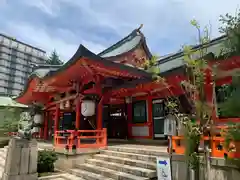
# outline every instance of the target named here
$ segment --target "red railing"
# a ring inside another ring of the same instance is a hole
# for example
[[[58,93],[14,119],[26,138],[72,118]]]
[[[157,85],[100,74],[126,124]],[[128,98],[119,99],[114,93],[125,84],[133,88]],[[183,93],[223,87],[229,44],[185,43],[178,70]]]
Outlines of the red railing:
[[[213,157],[217,157],[222,158],[226,156],[233,158],[240,158],[240,154],[239,152],[229,151],[224,147],[224,139],[223,137],[219,137],[215,136],[211,138],[209,137],[203,137],[201,138],[201,142],[205,141],[209,141],[209,144],[210,142],[212,148],[211,151],[211,156]],[[177,154],[184,154],[185,152],[184,137],[182,136],[173,136],[172,139],[172,146],[173,152],[175,152]],[[236,142],[232,142],[231,145],[231,146],[235,146],[235,149],[238,144]]]
[[[56,131],[54,137],[54,146],[57,148],[64,148],[69,150],[70,152],[74,149],[83,148],[99,148],[107,146],[107,132],[106,128],[101,129],[103,130],[68,130]],[[87,140],[91,142],[81,142],[81,140]],[[87,133],[88,134],[93,134],[91,135],[83,135]]]

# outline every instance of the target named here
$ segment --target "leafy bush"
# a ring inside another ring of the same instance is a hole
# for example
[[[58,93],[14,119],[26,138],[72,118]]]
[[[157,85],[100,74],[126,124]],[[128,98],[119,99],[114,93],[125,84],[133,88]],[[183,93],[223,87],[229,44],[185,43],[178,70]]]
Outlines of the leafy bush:
[[[1,121],[0,128],[2,129],[6,132],[17,132],[18,130],[18,124],[20,117],[21,112],[25,109],[22,108],[6,107],[1,109],[1,113],[3,117],[1,117],[2,119],[2,123]]]
[[[230,148],[233,148],[228,146],[230,146],[232,141],[235,142],[236,142],[240,141],[240,123],[235,123],[237,124],[231,124],[229,125],[227,131],[226,129],[224,133],[223,131],[223,133],[225,137],[225,142],[224,144],[226,148],[230,151],[233,150]]]
[[[5,137],[7,138],[0,138],[0,148],[3,148],[8,145],[9,142],[9,138]]]
[[[43,151],[39,151],[38,154],[38,160],[37,169],[38,173],[49,172],[54,172],[54,164],[58,158],[57,159],[57,155],[54,151],[44,150]]]

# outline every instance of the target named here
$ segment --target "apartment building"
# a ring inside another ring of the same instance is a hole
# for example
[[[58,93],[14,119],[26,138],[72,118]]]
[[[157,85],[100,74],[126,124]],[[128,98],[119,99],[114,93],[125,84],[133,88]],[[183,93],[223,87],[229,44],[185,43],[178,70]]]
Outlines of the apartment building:
[[[24,86],[25,82],[32,71],[34,64],[45,64],[46,60],[46,55],[45,57],[46,52],[38,48],[32,46],[23,42],[19,41],[14,38],[5,35],[0,33],[0,95],[15,96],[19,94],[22,90]]]

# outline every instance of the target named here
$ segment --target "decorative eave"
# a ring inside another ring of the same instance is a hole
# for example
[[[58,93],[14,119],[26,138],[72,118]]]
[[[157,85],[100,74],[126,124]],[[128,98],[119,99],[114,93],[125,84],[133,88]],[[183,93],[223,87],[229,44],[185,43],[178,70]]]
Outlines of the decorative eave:
[[[124,56],[127,53],[134,50],[135,49],[139,46],[142,45],[149,59],[152,55],[149,50],[147,45],[146,40],[144,35],[140,30],[143,26],[142,24],[140,27],[132,31],[128,36],[124,37],[124,38],[108,48],[98,54],[98,56],[100,56],[106,58],[116,58],[120,56]],[[115,55],[111,55],[112,52],[118,49],[119,49],[118,53],[115,53]],[[127,48],[122,48],[123,46],[130,46]],[[131,42],[135,39],[137,41],[133,42]],[[122,49],[122,51],[120,51],[121,47]],[[115,60],[117,59],[113,59],[111,60]]]
[[[98,55],[111,61],[113,61],[123,63],[130,64],[135,65],[133,66],[138,66],[146,60],[151,59],[152,55],[147,45],[145,37],[141,31],[140,30],[142,26],[142,25],[137,29],[133,31],[127,36],[120,41],[98,54]]]
[[[67,69],[76,64],[77,64],[77,62],[81,61],[85,58],[93,62],[99,63],[103,64],[108,67],[113,67],[118,69],[121,71],[126,71],[132,74],[139,75],[137,76],[141,76],[144,78],[149,78],[151,75],[145,71],[137,68],[127,66],[123,64],[121,64],[106,60],[106,59],[99,56],[90,51],[82,45],[80,45],[78,49],[71,59],[57,70],[55,71],[51,71],[48,73],[46,75],[43,79],[44,80],[52,77],[55,76],[60,73],[65,71]]]
[[[115,69],[120,72],[122,72],[127,75],[131,75],[136,78],[137,77],[140,79],[146,79],[150,80],[151,78],[151,74],[137,68],[126,66],[126,65],[107,60],[93,53],[87,49],[82,45],[80,45],[78,49],[71,59],[66,63],[60,67],[58,67],[54,69],[50,69],[49,67],[36,69],[34,73],[31,74],[27,83],[24,89],[20,95],[16,98],[15,98],[17,101],[23,96],[30,90],[31,92],[31,87],[29,90],[29,86],[32,81],[45,82],[49,83],[52,82],[57,79],[58,76],[68,76],[68,74],[63,72],[66,71],[66,70],[75,66],[75,64],[77,68],[79,64],[85,62],[86,60],[90,62],[96,63],[104,65],[105,69]],[[83,64],[80,65],[84,66]]]

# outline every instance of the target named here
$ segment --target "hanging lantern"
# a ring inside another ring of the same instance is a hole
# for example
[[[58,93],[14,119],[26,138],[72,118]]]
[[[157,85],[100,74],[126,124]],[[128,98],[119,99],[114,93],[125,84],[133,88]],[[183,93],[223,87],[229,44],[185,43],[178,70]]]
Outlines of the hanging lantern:
[[[63,110],[64,108],[64,102],[62,102],[64,101],[60,102],[60,109]]]
[[[65,108],[68,108],[66,109],[70,108],[70,100],[67,100],[65,103]],[[67,99],[70,95],[69,92],[66,92],[66,97]]]
[[[68,108],[70,108],[70,101],[68,101],[70,100],[66,101],[65,107]]]
[[[126,103],[128,104],[132,103],[132,97],[126,97],[125,100]]]
[[[37,133],[41,132],[40,131],[40,128],[38,127],[33,127],[31,131],[32,134]]]
[[[96,106],[94,101],[92,100],[82,100],[81,108],[81,112],[83,116],[87,117],[95,115],[95,108]]]
[[[39,124],[43,124],[43,118],[41,114],[35,114],[34,117],[34,123]]]

